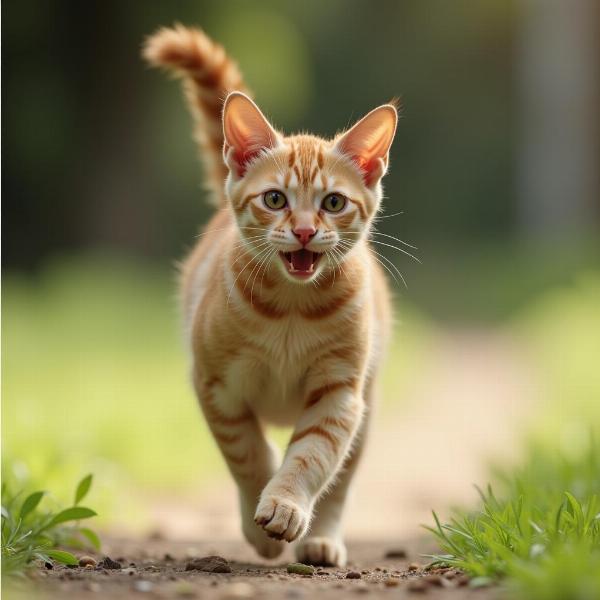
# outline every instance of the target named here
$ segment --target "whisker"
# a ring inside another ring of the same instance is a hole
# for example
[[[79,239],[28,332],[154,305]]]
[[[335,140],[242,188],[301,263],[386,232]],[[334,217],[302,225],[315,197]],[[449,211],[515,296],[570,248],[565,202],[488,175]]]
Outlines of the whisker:
[[[270,242],[266,241],[252,248],[255,250],[259,250],[269,244],[269,243]],[[244,252],[243,254],[242,252],[231,265],[232,268],[241,258],[245,256]],[[250,260],[252,260],[252,255]]]
[[[387,218],[391,218],[396,216],[403,215],[405,211],[401,211],[399,212],[388,215],[376,215],[373,220],[375,221],[378,220]]]
[[[244,285],[243,291],[245,291],[250,280],[250,279],[257,268],[259,267],[263,257],[268,254],[272,247],[267,247],[269,248],[264,248],[253,258],[256,263],[252,269]]]
[[[391,265],[393,269],[397,272],[400,277],[405,288],[408,289],[406,281],[404,277],[396,265],[389,259],[382,254],[371,248],[368,249],[376,256],[374,256],[385,268],[385,265],[376,257],[379,257],[384,260]],[[395,277],[393,278],[397,281]],[[389,273],[389,269],[388,270]]]
[[[264,248],[257,256],[258,257],[252,257],[246,264],[238,274],[234,280],[231,287],[230,287],[227,298],[227,302],[226,305],[229,306],[231,295],[237,281],[241,275],[251,263],[254,259],[258,258],[265,250]]]
[[[412,245],[397,237],[372,229],[369,233],[369,235],[377,235],[392,239],[393,239],[406,246],[415,250],[419,250],[416,246]],[[343,233],[352,233],[361,234],[364,232],[355,230],[350,230]]]
[[[253,304],[253,292],[257,277],[259,275],[263,265],[266,264],[266,261],[271,258],[273,254],[276,250],[272,248],[272,251],[265,256],[259,264],[259,267],[254,278],[251,290],[251,304]]]
[[[261,276],[260,289],[260,290],[262,294],[262,289],[264,277],[267,271],[270,269],[272,262],[273,259],[276,254],[276,249],[274,249],[273,253],[270,255],[268,259],[268,263],[265,267],[263,271],[262,278]]]

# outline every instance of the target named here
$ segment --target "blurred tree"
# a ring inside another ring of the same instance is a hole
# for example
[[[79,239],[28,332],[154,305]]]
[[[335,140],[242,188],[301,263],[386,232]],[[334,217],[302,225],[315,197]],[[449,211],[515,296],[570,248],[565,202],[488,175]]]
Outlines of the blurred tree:
[[[523,7],[518,48],[518,78],[520,103],[519,186],[519,222],[526,233],[551,236],[577,233],[595,223],[600,215],[600,58],[600,4],[595,0],[525,0]]]

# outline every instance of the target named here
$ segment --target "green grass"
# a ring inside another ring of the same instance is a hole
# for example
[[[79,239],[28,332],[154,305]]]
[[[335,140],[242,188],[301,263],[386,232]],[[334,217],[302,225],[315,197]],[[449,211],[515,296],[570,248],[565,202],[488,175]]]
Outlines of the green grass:
[[[80,526],[80,521],[96,516],[95,511],[80,505],[89,492],[92,482],[92,475],[85,476],[77,485],[71,506],[61,509],[55,505],[49,510],[42,510],[41,505],[44,501],[47,492],[37,490],[25,496],[23,487],[15,492],[15,483],[8,473],[3,473],[1,520],[1,542],[2,572],[6,575],[20,575],[35,561],[49,562],[54,561],[69,565],[75,565],[79,562],[74,555],[60,547],[82,548],[89,547],[100,550],[100,541],[92,529]]]
[[[474,512],[458,511],[449,523],[441,523],[434,512],[436,525],[430,529],[436,536],[444,553],[433,558],[440,561],[463,569],[475,576],[475,584],[507,577],[513,590],[522,598],[567,600],[571,598],[590,599],[597,598],[600,590],[600,444],[590,436],[588,447],[578,459],[569,459],[552,449],[536,446],[529,450],[527,463],[516,471],[502,473],[497,487],[500,491],[497,496],[491,487],[481,494],[481,506]],[[562,568],[568,564],[568,575]],[[548,585],[548,581],[555,581],[557,585]]]
[[[513,330],[524,339],[533,355],[542,381],[542,402],[529,426],[532,442],[527,446],[521,466],[512,469],[494,468],[492,474],[493,486],[482,492],[480,505],[474,510],[456,509],[448,522],[441,522],[434,513],[435,525],[431,528],[443,551],[435,559],[464,569],[473,575],[475,584],[501,580],[513,597],[529,600],[595,600],[600,597],[600,434],[600,379],[598,365],[600,348],[600,277],[592,272],[579,277],[569,286],[545,296],[516,319]]]

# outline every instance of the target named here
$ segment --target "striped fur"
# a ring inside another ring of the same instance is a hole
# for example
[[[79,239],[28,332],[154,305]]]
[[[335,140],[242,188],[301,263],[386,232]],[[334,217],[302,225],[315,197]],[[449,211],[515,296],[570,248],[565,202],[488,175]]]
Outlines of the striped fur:
[[[296,550],[299,560],[321,564],[345,564],[346,556],[340,524],[346,493],[363,445],[378,365],[390,325],[390,306],[386,281],[367,242],[369,228],[382,200],[381,179],[388,166],[388,152],[396,127],[396,110],[389,104],[376,109],[348,131],[329,141],[306,134],[287,136],[275,131],[248,97],[236,92],[227,97],[221,126],[221,103],[225,94],[242,86],[238,71],[222,49],[201,32],[180,27],[161,30],[147,41],[143,54],[152,64],[163,66],[182,76],[204,157],[210,159],[209,182],[221,205],[182,268],[181,290],[186,329],[192,353],[194,386],[207,421],[239,489],[244,534],[262,556],[273,558],[282,551],[282,541],[300,540]],[[282,462],[264,434],[262,422],[295,426]],[[319,257],[308,276],[299,279],[285,253],[299,252],[302,247]],[[288,200],[280,211],[265,205],[265,192],[276,189]],[[345,201],[339,213],[327,212],[323,199],[334,192]],[[299,241],[301,231],[312,231],[309,241]],[[224,156],[216,160],[217,147]]]
[[[164,68],[177,77],[182,79],[184,92],[189,109],[194,119],[194,135],[200,150],[200,155],[205,165],[205,174],[209,188],[214,193],[213,202],[218,207],[222,202],[222,184],[228,172],[222,160],[223,134],[221,115],[224,99],[233,90],[245,90],[245,85],[236,63],[227,56],[223,48],[200,30],[187,28],[176,24],[172,29],[163,28],[146,40],[143,49],[143,56],[151,65]]]

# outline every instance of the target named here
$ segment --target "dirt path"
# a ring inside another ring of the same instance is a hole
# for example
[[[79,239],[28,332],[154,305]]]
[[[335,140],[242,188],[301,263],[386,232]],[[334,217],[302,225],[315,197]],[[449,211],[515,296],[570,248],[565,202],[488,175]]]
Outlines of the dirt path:
[[[407,557],[401,559],[385,558],[385,547],[380,543],[356,543],[351,545],[352,565],[344,569],[323,568],[308,576],[287,573],[287,563],[278,561],[273,564],[257,563],[250,550],[236,541],[207,543],[194,545],[156,540],[136,541],[109,539],[104,549],[120,562],[120,568],[111,569],[99,568],[94,569],[57,567],[36,572],[33,590],[30,582],[18,586],[4,596],[12,600],[104,599],[127,600],[140,598],[194,598],[230,600],[252,598],[261,599],[298,598],[338,599],[364,594],[374,598],[405,598],[426,597],[430,600],[491,600],[497,597],[497,590],[489,588],[471,589],[464,578],[453,570],[439,571],[409,570],[409,564],[417,559],[422,561],[419,553],[433,549],[427,545],[411,543],[406,546]],[[195,556],[216,555],[230,559],[227,563],[232,573],[210,573],[186,569]],[[355,578],[349,578],[348,573],[353,573]]]
[[[103,551],[123,564],[116,570],[57,569],[37,571],[36,588],[44,598],[203,598],[338,598],[363,593],[376,597],[412,598],[420,596],[442,600],[497,597],[497,589],[474,590],[458,584],[462,580],[455,573],[431,575],[422,570],[409,571],[410,562],[427,563],[421,555],[435,551],[431,540],[422,541],[421,523],[431,523],[430,511],[433,506],[442,512],[451,504],[475,502],[473,483],[485,483],[487,462],[492,456],[506,461],[516,456],[516,442],[535,399],[534,380],[515,344],[501,335],[487,332],[449,334],[437,341],[427,370],[394,408],[389,402],[377,415],[367,453],[358,477],[347,518],[350,564],[347,569],[327,569],[310,577],[286,574],[286,565],[294,559],[291,549],[273,565],[260,561],[240,536],[235,491],[229,480],[220,481],[196,498],[162,499],[153,505],[153,520],[161,534],[159,539],[109,535],[105,540]],[[233,573],[218,574],[184,570],[192,556],[220,555],[229,561]],[[387,550],[404,549],[407,558],[385,559]],[[31,588],[26,588],[18,598],[33,598]],[[349,570],[359,572],[360,578],[346,579]]]

